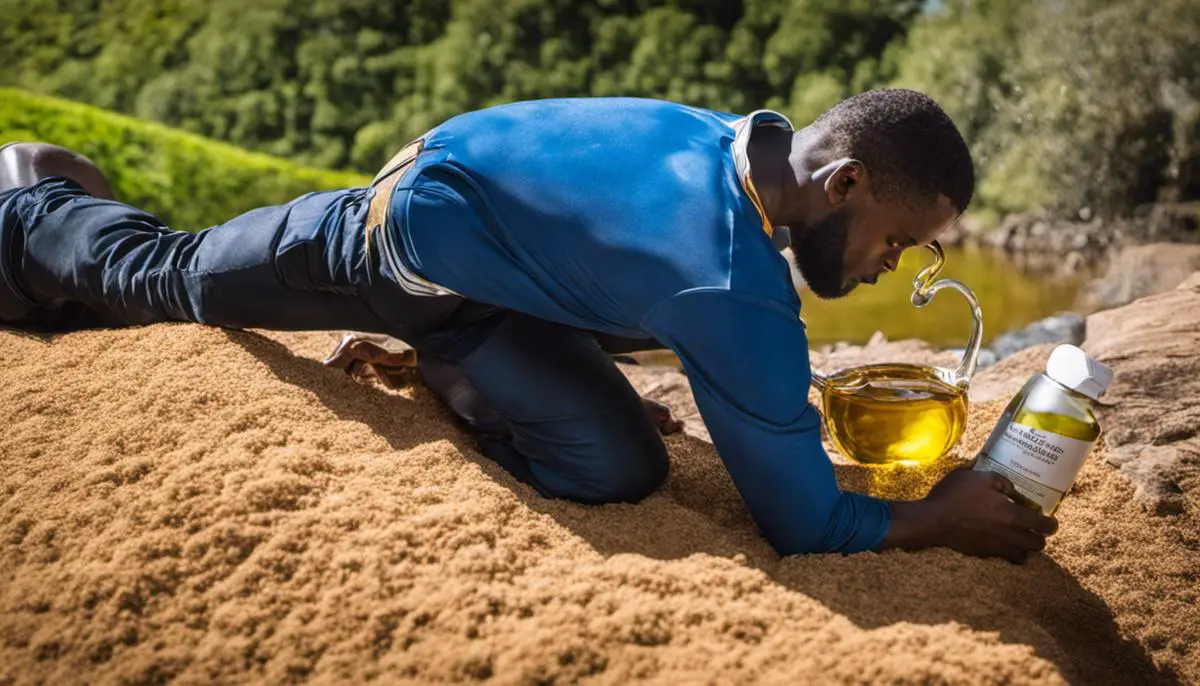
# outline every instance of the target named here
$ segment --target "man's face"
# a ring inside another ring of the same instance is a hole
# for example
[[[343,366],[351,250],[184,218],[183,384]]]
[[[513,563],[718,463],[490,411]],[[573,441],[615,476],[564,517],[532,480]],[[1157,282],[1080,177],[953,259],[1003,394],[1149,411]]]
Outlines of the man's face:
[[[905,248],[931,243],[953,222],[957,214],[951,202],[944,195],[916,210],[898,202],[880,203],[871,196],[864,178],[850,182],[841,193],[831,188],[831,209],[821,218],[803,225],[792,225],[790,229],[795,263],[809,288],[821,298],[836,298],[846,295],[861,283],[874,284],[882,273],[895,270]]]

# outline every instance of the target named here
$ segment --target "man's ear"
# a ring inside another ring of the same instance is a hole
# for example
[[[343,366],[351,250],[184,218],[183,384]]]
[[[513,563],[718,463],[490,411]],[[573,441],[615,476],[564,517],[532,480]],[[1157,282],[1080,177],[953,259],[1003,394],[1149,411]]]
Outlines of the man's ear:
[[[833,167],[825,181],[824,187],[828,200],[833,207],[839,207],[845,203],[850,193],[854,190],[865,186],[867,180],[865,167],[860,161],[848,158],[844,158],[828,165],[821,171]]]

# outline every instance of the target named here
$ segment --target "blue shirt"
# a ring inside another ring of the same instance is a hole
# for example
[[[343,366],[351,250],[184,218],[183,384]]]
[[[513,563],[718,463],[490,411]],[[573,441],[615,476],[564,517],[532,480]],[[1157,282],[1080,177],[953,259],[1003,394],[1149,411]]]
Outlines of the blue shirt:
[[[501,306],[567,325],[629,337],[655,337],[680,357],[714,444],[761,531],[781,553],[866,550],[879,547],[890,525],[890,506],[878,499],[839,491],[830,462],[820,442],[820,417],[807,400],[811,371],[800,303],[786,263],[764,229],[764,214],[748,193],[745,144],[754,125],[788,125],[781,115],[762,111],[747,118],[665,102],[636,99],[565,99],[517,103],[465,114],[447,121],[425,136],[426,149],[396,186],[392,212],[405,263],[421,277],[473,300]]]

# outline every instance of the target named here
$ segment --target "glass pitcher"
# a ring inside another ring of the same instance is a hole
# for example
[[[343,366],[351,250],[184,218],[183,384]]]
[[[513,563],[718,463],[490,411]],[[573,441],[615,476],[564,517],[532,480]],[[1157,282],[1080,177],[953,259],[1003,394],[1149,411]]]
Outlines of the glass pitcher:
[[[925,464],[938,460],[956,444],[963,434],[968,413],[967,390],[976,369],[983,329],[981,308],[974,293],[962,283],[953,279],[934,280],[945,264],[945,252],[936,240],[926,246],[935,254],[933,263],[921,270],[914,279],[911,303],[915,308],[924,308],[939,290],[950,288],[958,291],[967,299],[973,319],[972,330],[960,364],[954,369],[896,362],[859,366],[822,374],[814,370],[811,381],[821,394],[822,413],[830,437],[840,452],[858,462],[869,464]]]

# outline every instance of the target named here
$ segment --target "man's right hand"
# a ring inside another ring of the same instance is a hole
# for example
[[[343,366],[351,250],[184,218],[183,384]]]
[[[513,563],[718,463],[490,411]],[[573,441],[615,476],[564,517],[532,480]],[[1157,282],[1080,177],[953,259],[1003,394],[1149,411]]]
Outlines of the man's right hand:
[[[894,502],[892,526],[884,543],[884,548],[916,549],[940,546],[949,547],[964,553],[981,557],[1002,557],[1014,563],[1023,563],[1030,552],[1042,550],[1045,545],[1045,538],[1057,530],[1057,521],[1014,502],[1015,491],[1010,481],[997,473],[973,471],[970,465],[949,472],[923,500],[914,502]]]

